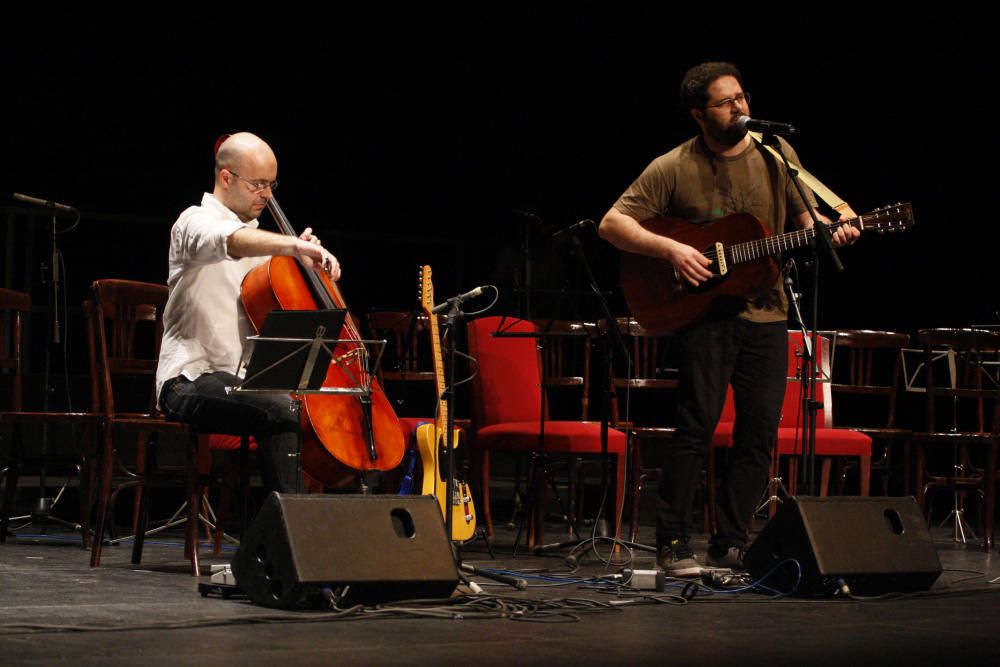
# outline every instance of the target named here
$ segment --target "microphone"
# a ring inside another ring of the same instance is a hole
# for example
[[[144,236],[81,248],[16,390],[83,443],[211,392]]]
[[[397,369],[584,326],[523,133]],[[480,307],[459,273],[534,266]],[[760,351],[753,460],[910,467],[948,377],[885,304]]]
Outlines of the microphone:
[[[56,202],[30,196],[15,192],[12,196],[16,200],[44,207],[51,208],[62,211],[71,212],[75,213],[77,211],[74,207]]]
[[[589,226],[597,230],[592,219],[585,219],[567,227],[557,231],[558,232],[553,233],[551,238],[554,240],[558,239],[566,235],[575,233],[577,230],[585,228]]]
[[[449,298],[444,302],[433,307],[431,314],[439,314],[448,310],[454,305],[459,305],[467,301],[480,295],[489,286],[479,286],[469,291],[454,297]]]
[[[792,135],[796,133],[796,128],[789,124],[750,118],[749,116],[744,115],[737,120],[737,124],[741,129],[749,131],[754,131],[779,135]]]

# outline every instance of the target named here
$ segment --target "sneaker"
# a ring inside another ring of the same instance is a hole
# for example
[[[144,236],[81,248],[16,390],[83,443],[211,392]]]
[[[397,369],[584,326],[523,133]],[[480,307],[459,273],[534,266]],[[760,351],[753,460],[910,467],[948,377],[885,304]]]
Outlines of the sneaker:
[[[706,567],[711,568],[737,570],[743,570],[743,556],[744,550],[740,547],[730,546],[723,553],[719,553],[712,548],[709,549],[706,558]]]
[[[669,577],[696,577],[700,575],[702,568],[694,558],[694,554],[686,540],[675,539],[668,544],[659,548],[657,555],[657,566],[664,571],[665,575]]]

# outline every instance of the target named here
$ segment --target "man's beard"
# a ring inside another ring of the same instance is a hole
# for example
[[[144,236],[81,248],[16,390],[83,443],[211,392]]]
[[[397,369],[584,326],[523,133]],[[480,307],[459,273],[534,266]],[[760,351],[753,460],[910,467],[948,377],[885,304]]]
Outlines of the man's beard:
[[[736,145],[743,140],[747,133],[747,130],[734,122],[727,126],[722,125],[712,121],[708,121],[705,125],[707,132],[712,139],[718,143],[728,148]]]

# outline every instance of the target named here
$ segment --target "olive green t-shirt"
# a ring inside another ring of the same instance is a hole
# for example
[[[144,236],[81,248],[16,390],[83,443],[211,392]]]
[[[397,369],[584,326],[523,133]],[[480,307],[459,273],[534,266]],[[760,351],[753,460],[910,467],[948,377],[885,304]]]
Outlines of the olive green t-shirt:
[[[696,224],[704,224],[734,213],[749,213],[761,221],[770,234],[782,233],[789,215],[796,216],[805,210],[783,164],[754,141],[741,155],[730,157],[720,156],[710,152],[700,135],[652,161],[614,205],[617,210],[640,221],[663,215],[684,219]],[[784,321],[787,317],[787,302],[780,275],[770,292],[757,298],[748,299],[740,317],[757,322]],[[799,163],[795,151],[781,139],[783,151],[791,162]],[[810,205],[816,205],[813,195],[807,190]]]

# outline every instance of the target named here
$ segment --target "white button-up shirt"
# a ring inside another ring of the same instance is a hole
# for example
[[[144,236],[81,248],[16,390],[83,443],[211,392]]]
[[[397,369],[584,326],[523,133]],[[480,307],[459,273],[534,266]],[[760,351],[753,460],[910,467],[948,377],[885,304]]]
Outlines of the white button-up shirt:
[[[241,303],[241,283],[247,273],[268,257],[233,258],[228,255],[227,242],[230,235],[244,227],[256,228],[259,223],[255,220],[245,223],[211,194],[205,193],[200,206],[192,206],[182,213],[171,229],[168,284],[169,297],[163,317],[164,328],[156,379],[157,397],[165,381],[180,375],[192,380],[203,374],[218,371],[237,373],[243,356],[246,337],[254,333]]]

